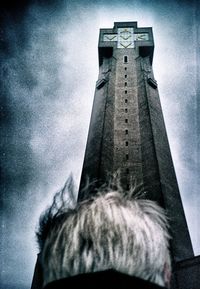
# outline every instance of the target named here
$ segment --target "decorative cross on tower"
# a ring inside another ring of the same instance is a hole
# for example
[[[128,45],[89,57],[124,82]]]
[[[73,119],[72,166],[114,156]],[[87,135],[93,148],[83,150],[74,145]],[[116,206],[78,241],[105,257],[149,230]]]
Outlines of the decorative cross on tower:
[[[149,34],[148,32],[138,33],[134,33],[134,28],[132,27],[127,27],[125,28],[118,28],[117,32],[118,32],[117,34],[115,33],[104,34],[103,37],[103,41],[117,41],[117,48],[134,48],[134,41],[148,41],[149,39]]]

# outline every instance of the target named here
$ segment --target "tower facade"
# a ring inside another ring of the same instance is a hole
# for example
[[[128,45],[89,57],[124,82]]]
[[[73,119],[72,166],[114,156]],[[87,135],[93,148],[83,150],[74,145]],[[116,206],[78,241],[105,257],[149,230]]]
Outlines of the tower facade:
[[[94,194],[96,187],[106,184],[114,173],[119,172],[121,184],[124,190],[128,192],[130,187],[136,183],[146,192],[146,198],[156,201],[166,209],[169,217],[172,237],[171,244],[171,251],[173,262],[173,280],[171,289],[200,289],[200,256],[194,257],[191,243],[175,174],[162,113],[157,84],[154,78],[152,67],[154,44],[152,27],[137,28],[137,22],[116,22],[113,29],[101,29],[99,39],[99,75],[96,85],[94,100],[83,166],[78,199],[79,201],[87,197],[85,188],[90,181],[90,194]],[[36,265],[31,289],[41,289],[43,284],[42,269],[39,256]]]
[[[156,201],[167,210],[170,220],[172,240],[171,244],[172,256],[175,263],[193,257],[193,251],[183,209],[167,137],[156,80],[154,78],[152,67],[154,44],[152,29],[148,27],[138,28],[136,22],[115,22],[113,29],[101,29],[99,39],[99,74],[96,86],[90,125],[81,178],[79,196],[79,201],[86,197],[83,189],[88,182],[96,181],[95,187],[107,182],[109,176],[119,171],[122,188],[127,191],[135,183],[143,187],[147,198]],[[95,192],[91,188],[91,193]]]

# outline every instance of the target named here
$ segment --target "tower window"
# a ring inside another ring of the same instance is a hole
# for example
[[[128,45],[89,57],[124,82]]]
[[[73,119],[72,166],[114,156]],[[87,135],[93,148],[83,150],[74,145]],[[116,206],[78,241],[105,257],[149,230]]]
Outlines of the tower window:
[[[128,130],[126,128],[125,133],[126,134],[128,134]]]
[[[127,94],[127,90],[125,90],[125,94]]]
[[[125,107],[125,113],[129,112],[128,111],[127,107],[126,109]]]
[[[125,123],[128,123],[128,119],[125,119]]]
[[[126,160],[128,160],[129,159],[129,155],[127,153],[126,155]]]
[[[124,63],[128,63],[128,57],[126,56],[124,56]]]
[[[127,184],[127,190],[130,190],[130,186],[131,185]]]
[[[127,70],[127,67],[123,68],[126,70]]]
[[[127,78],[127,75],[125,75],[125,78]]]
[[[127,86],[127,82],[126,81],[124,85]]]
[[[128,146],[128,141],[125,142],[126,146]]]
[[[129,174],[129,168],[127,168],[126,171],[127,174]]]
[[[127,101],[129,100],[125,99],[125,103],[129,102]]]

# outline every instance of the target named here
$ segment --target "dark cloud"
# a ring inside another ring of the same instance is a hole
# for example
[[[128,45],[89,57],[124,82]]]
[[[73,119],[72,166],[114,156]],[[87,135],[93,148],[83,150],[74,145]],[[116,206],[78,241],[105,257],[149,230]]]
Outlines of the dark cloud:
[[[199,84],[197,80],[199,69],[196,53],[198,21],[195,2],[181,1],[116,1],[103,1],[70,1],[48,1],[48,6],[46,1],[21,1],[13,6],[9,6],[9,1],[5,2],[1,17],[1,99],[2,120],[1,125],[1,145],[2,149],[1,158],[2,169],[1,178],[1,237],[1,257],[2,263],[1,282],[5,287],[18,282],[17,288],[30,287],[37,250],[34,237],[34,231],[40,212],[48,205],[54,192],[61,187],[72,170],[78,183],[83,159],[95,83],[98,71],[97,46],[99,27],[112,27],[114,21],[138,21],[139,26],[153,26],[155,40],[154,71],[159,84],[161,100],[181,193],[196,251],[199,252],[198,241],[200,236],[195,233],[199,216],[197,206],[200,202],[198,198],[199,142]]]

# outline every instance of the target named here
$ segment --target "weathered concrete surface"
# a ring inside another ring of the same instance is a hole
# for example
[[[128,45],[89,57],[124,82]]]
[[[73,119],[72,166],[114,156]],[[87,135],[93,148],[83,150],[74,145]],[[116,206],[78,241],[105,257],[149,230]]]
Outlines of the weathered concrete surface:
[[[91,186],[91,194],[95,193],[94,188],[108,181],[109,177],[118,171],[120,175],[122,187],[127,190],[136,183],[137,185],[141,186],[146,193],[146,198],[154,200],[166,209],[170,220],[172,240],[171,245],[172,258],[175,265],[175,271],[179,268],[175,275],[173,284],[174,288],[187,289],[182,278],[186,269],[177,265],[181,261],[193,258],[193,251],[181,200],[168,141],[156,82],[154,78],[151,64],[153,55],[153,37],[151,28],[137,28],[137,22],[115,23],[114,29],[101,29],[99,41],[99,76],[96,89],[85,155],[80,186],[79,199],[87,198],[86,192],[81,190],[86,186],[88,177],[90,182],[97,181],[94,186]],[[120,49],[115,41],[103,41],[103,33],[116,33],[118,27],[131,27],[132,24],[136,32],[149,32],[149,41],[135,41],[135,47]],[[192,261],[190,261],[190,268],[192,268]],[[190,287],[196,289],[200,287]]]

